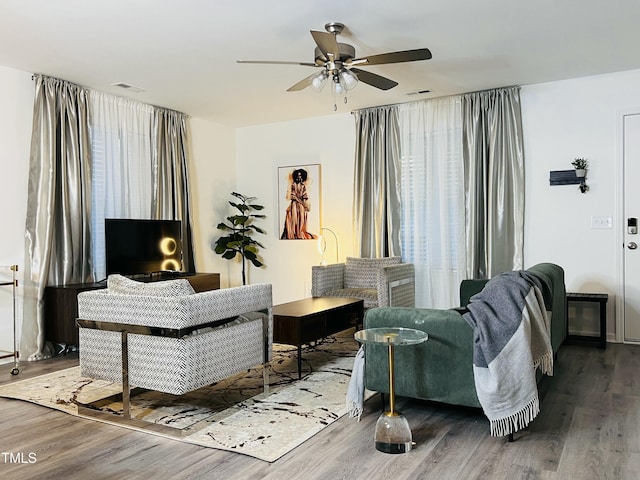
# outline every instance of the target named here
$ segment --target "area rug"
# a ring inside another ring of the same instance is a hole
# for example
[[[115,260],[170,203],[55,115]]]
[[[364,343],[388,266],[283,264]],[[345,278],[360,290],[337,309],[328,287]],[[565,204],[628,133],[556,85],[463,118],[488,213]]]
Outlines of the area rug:
[[[270,387],[268,394],[263,393],[262,367],[258,367],[215,384],[181,396],[148,391],[132,397],[131,414],[133,418],[175,427],[176,435],[159,432],[142,431],[202,446],[244,454],[269,462],[275,461],[347,413],[346,395],[357,347],[352,331],[339,336],[333,336],[303,349],[303,375],[299,381],[297,370],[297,349],[275,344],[269,379]],[[1,386],[0,396],[28,401],[90,420],[99,421],[137,430],[138,428],[78,414],[78,403],[90,403],[121,391],[119,385],[81,377],[79,366]],[[98,403],[103,412],[122,412],[122,402]]]

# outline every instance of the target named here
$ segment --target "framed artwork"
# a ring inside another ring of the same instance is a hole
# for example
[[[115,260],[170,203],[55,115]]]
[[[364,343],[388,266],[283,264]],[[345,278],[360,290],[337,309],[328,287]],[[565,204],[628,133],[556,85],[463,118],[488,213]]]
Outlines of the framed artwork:
[[[281,240],[302,240],[317,239],[320,231],[320,164],[300,165],[278,167],[278,178],[279,234]]]

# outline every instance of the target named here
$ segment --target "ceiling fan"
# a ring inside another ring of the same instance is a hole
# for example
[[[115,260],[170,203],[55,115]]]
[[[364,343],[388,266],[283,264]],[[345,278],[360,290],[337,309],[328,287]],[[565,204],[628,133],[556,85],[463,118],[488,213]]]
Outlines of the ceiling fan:
[[[310,86],[318,92],[322,90],[327,81],[331,80],[333,94],[343,94],[355,87],[359,81],[382,90],[388,90],[398,85],[395,81],[362,69],[358,67],[425,60],[432,58],[430,50],[426,48],[385,53],[360,58],[356,58],[355,49],[352,45],[338,42],[337,37],[345,27],[343,23],[332,22],[325,25],[326,32],[310,30],[310,32],[317,46],[314,53],[316,62],[259,61],[239,60],[238,63],[277,64],[299,65],[320,68],[321,70],[303,79],[286,90],[289,91],[298,91]]]

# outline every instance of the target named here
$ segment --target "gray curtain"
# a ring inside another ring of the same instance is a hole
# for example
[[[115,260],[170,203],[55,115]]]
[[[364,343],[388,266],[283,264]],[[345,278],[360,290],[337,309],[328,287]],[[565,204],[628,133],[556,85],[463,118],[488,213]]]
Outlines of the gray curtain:
[[[62,80],[35,75],[36,89],[34,107],[25,240],[25,282],[24,317],[21,339],[21,355],[31,360],[46,358],[56,353],[45,341],[44,314],[44,295],[46,286],[94,282],[91,237],[91,198],[92,166],[89,121],[90,91]],[[182,220],[183,232],[184,264],[189,271],[195,271],[191,233],[187,162],[188,129],[186,115],[154,107],[153,130],[149,134],[153,141],[154,158],[152,217]]]
[[[22,356],[34,361],[51,355],[45,350],[44,305],[44,292],[47,284],[66,284],[92,281],[91,240],[90,232],[91,216],[91,152],[89,136],[87,91],[79,86],[58,79],[35,75],[35,94],[28,187],[28,201],[25,231],[25,281],[24,316],[21,341]]]
[[[462,95],[463,134],[463,156],[465,171],[465,208],[467,264],[467,278],[489,278],[498,273],[522,268],[524,227],[524,161],[519,86],[472,93]]]
[[[179,112],[157,108],[154,111],[154,126],[156,138],[155,147],[157,158],[153,192],[152,209],[156,218],[176,219],[182,221],[183,255],[183,261],[186,271],[195,272],[191,227],[191,218],[188,183],[187,158],[188,133],[187,126],[187,116]]]
[[[367,109],[354,112],[356,123],[356,139],[354,184],[354,236],[356,244],[356,252],[359,256],[377,258],[397,255],[401,255],[400,234],[401,213],[400,172],[400,137],[398,115],[398,109],[396,105]]]

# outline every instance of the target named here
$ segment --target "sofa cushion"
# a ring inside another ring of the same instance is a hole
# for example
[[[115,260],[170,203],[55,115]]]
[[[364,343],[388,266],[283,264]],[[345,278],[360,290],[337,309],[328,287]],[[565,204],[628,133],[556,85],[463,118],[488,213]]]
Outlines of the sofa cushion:
[[[360,299],[364,301],[363,307],[366,309],[378,306],[378,293],[376,288],[346,288],[344,289],[336,289],[326,292],[325,296],[333,297],[352,298]]]
[[[460,288],[460,307],[465,307],[468,305],[471,298],[482,290],[488,281],[488,279],[465,279],[461,281]]]
[[[128,278],[118,274],[114,274],[108,276],[107,285],[109,293],[145,296],[157,296],[162,297],[190,295],[196,293],[187,279],[181,279],[153,282],[139,282]]]
[[[401,257],[395,256],[396,257],[373,258],[367,258],[347,257],[346,260],[344,284],[345,288],[377,288],[378,274],[379,269],[383,266],[393,265],[401,263]]]

